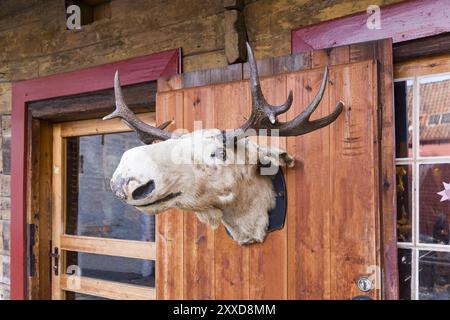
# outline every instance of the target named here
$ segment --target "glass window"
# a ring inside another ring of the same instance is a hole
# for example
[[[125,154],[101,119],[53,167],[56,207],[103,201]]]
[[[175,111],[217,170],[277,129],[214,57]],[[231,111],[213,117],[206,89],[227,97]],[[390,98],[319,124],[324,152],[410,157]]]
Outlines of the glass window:
[[[441,124],[443,124],[450,123],[450,113],[444,113],[442,116],[441,120]]]
[[[421,164],[419,168],[420,183],[419,184],[419,238],[420,242],[426,243],[449,244],[449,225],[448,221],[450,217],[450,203],[445,197],[438,194],[443,191],[445,196],[446,194],[444,183],[450,182],[450,164]],[[450,185],[448,191],[450,196]]]
[[[113,256],[93,254],[68,251],[66,253],[66,262],[68,269],[72,266],[77,267],[79,276],[136,285],[148,287],[155,287],[155,262],[151,260],[146,260]]]
[[[154,216],[143,214],[135,208],[120,201],[110,190],[110,180],[124,152],[131,148],[142,145],[136,138],[136,133],[130,132],[68,138],[66,142],[67,146],[67,210],[66,233],[73,235],[144,241],[155,241],[155,220]]]
[[[411,300],[411,263],[412,259],[411,254],[411,250],[403,249],[398,249],[398,259],[399,281],[399,296],[401,300]]]
[[[446,113],[450,113],[450,75],[438,75],[423,77],[419,79],[420,90],[418,95],[420,103],[419,111],[419,115],[428,118],[428,122],[420,122],[420,156],[426,157],[433,156],[450,156],[450,123],[439,123],[440,115]]]
[[[435,125],[439,124],[440,116],[441,115],[430,115],[428,119],[428,125]]]
[[[412,120],[413,80],[406,80],[395,82],[395,119],[396,141],[396,158],[404,158],[411,157],[412,143]]]
[[[450,300],[450,252],[426,251],[420,251],[419,264],[419,298],[425,300]]]
[[[396,170],[398,257],[400,299],[450,299],[450,74],[438,75],[422,76],[395,82]]]
[[[412,232],[412,165],[397,165],[396,169],[397,185],[397,231],[398,241],[403,242],[411,242],[412,238],[411,236]]]

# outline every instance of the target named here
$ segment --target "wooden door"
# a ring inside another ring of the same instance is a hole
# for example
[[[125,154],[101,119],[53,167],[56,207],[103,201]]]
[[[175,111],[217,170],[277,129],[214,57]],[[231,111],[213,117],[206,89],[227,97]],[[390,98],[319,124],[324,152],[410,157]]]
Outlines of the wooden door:
[[[154,264],[156,253],[154,237],[154,223],[151,217],[140,213],[132,207],[123,204],[113,196],[109,186],[109,180],[124,151],[139,144],[135,133],[119,121],[88,120],[84,121],[59,123],[53,126],[53,182],[52,203],[53,207],[52,246],[52,299],[152,299],[156,298]],[[153,114],[147,114],[141,117],[150,123],[154,122]]]
[[[281,139],[281,146],[296,157],[296,166],[286,172],[288,191],[288,214],[284,229],[270,233],[264,243],[241,247],[229,237],[223,227],[213,231],[198,221],[193,213],[173,210],[159,215],[157,219],[157,298],[162,299],[350,299],[363,295],[373,298],[381,298],[380,191],[380,156],[379,115],[378,63],[370,58],[351,63],[349,47],[339,48],[331,64],[329,52],[314,52],[304,70],[267,77],[262,80],[263,91],[270,103],[283,103],[290,89],[295,93],[293,107],[281,120],[292,118],[306,106],[318,90],[323,72],[323,65],[341,63],[330,67],[330,80],[323,99],[313,118],[329,114],[340,99],[347,105],[342,115],[330,126],[303,136]],[[161,85],[161,89],[168,90],[157,94],[157,123],[174,119],[177,127],[191,129],[195,121],[203,121],[203,128],[229,129],[239,126],[250,113],[251,99],[247,81],[237,81],[171,91],[170,86],[178,82],[176,78]],[[372,288],[366,292],[358,287],[358,280],[365,278],[371,282]],[[187,75],[178,83],[203,78]],[[295,57],[290,60],[293,66],[299,61]],[[213,79],[212,70],[205,78]],[[223,77],[234,77],[232,71]]]

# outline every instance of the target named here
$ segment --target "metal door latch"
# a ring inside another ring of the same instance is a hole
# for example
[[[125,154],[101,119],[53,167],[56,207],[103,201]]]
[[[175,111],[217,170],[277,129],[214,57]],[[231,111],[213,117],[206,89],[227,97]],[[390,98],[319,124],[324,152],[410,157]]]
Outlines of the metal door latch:
[[[357,285],[360,291],[365,292],[372,290],[373,286],[373,284],[371,280],[366,276],[362,276],[358,279],[357,284]]]
[[[59,257],[60,259],[59,251],[58,247],[55,247],[54,250],[54,252],[50,252],[49,255],[51,261],[53,258],[53,271],[55,276],[58,276],[59,274]]]

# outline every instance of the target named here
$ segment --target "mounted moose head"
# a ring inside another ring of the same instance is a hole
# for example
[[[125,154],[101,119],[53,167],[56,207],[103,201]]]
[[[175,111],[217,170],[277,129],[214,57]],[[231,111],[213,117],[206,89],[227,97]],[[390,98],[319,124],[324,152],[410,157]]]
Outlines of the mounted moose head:
[[[115,78],[116,111],[102,119],[120,118],[138,133],[139,138],[147,145],[134,148],[125,152],[111,180],[111,188],[118,198],[145,213],[154,214],[173,208],[196,212],[198,219],[216,229],[222,222],[234,240],[241,244],[263,241],[266,235],[269,221],[268,213],[275,205],[275,193],[269,176],[260,173],[261,164],[270,165],[277,168],[283,165],[293,167],[294,159],[284,151],[273,147],[262,147],[249,140],[248,136],[258,135],[257,130],[264,131],[264,135],[295,136],[302,135],[329,125],[339,116],[343,109],[343,103],[339,101],[334,112],[323,118],[310,121],[311,115],[320,103],[328,81],[328,71],[326,67],[319,91],[307,108],[292,120],[287,122],[278,122],[277,116],[288,111],[293,101],[292,90],[286,102],[279,106],[273,106],[268,104],[262,93],[255,61],[251,47],[247,44],[248,57],[250,68],[250,85],[252,100],[252,112],[247,121],[238,129],[223,131],[217,129],[199,130],[192,133],[179,135],[163,131],[171,122],[154,127],[139,120],[126,105],[123,98],[118,73]],[[152,144],[156,139],[163,142]]]

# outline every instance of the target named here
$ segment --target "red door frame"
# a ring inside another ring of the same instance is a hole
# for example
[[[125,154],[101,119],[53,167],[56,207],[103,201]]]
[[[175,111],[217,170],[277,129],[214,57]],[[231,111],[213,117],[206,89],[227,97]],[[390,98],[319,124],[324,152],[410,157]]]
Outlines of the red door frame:
[[[114,74],[117,69],[120,73],[122,85],[130,85],[155,80],[162,76],[177,74],[181,72],[181,49],[176,49],[81,70],[14,83],[12,87],[12,107],[11,178],[11,217],[10,228],[11,250],[10,255],[11,259],[10,268],[11,287],[10,291],[11,299],[16,300],[27,299],[27,272],[26,227],[27,155],[28,144],[27,137],[27,103],[35,101],[95,91],[112,88]]]
[[[368,12],[363,12],[334,19],[292,30],[291,35],[291,49],[292,53],[298,53],[358,43],[389,38],[393,38],[393,43],[401,42],[435,35],[447,32],[450,32],[450,8],[448,4],[448,0],[411,0],[381,7],[381,29],[370,29],[366,27],[366,22],[369,16]]]

